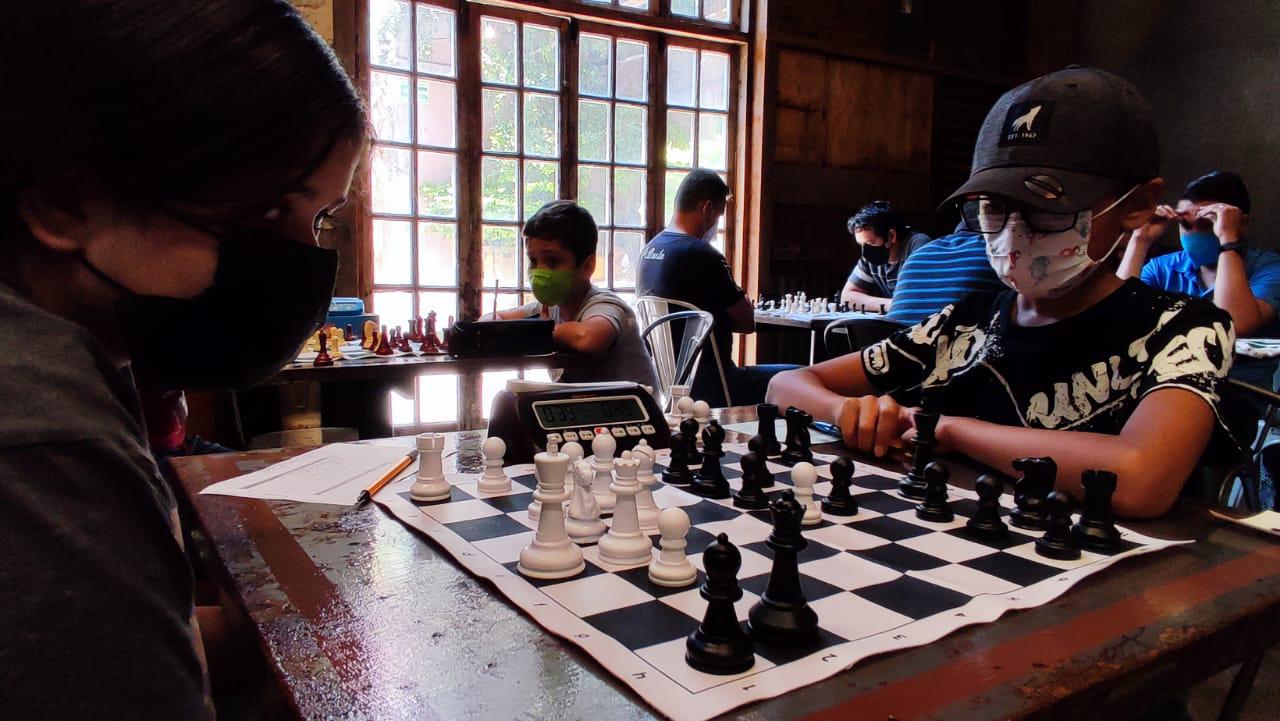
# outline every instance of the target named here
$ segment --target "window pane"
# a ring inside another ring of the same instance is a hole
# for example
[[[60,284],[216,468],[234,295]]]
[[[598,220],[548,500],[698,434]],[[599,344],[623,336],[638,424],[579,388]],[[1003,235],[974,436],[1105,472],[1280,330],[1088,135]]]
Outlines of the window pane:
[[[406,322],[413,314],[413,294],[407,291],[382,291],[373,293],[373,312],[377,314],[379,323],[388,327],[388,332],[397,325],[405,326]]]
[[[504,91],[484,89],[482,93],[482,128],[483,150],[488,151],[508,152],[515,153],[518,149],[516,130],[516,93],[512,91]]]
[[[517,50],[516,23],[509,21],[487,17],[482,19],[481,46],[482,81],[510,85],[515,85],[517,81]]]
[[[606,226],[610,224],[609,203],[609,169],[605,167],[579,165],[579,185],[577,202],[589,211],[598,225]]]
[[[455,16],[453,11],[422,4],[416,4],[417,54],[417,72],[453,77],[455,73]]]
[[[521,304],[519,294],[515,292],[505,292],[498,295],[497,310],[505,310],[519,307]],[[492,291],[482,293],[482,306],[481,310],[482,314],[488,314],[494,312],[494,295]],[[491,281],[488,287],[492,288]]]
[[[614,156],[615,162],[642,165],[646,163],[647,111],[646,107],[618,104],[615,109],[615,141]]]
[[[456,156],[451,153],[418,151],[418,215],[456,218]]]
[[[693,141],[695,116],[693,112],[673,110],[667,110],[667,165],[675,167],[692,168],[694,163],[694,146]]]
[[[524,82],[526,86],[553,91],[559,91],[558,76],[558,32],[553,28],[527,24],[523,27],[524,37],[523,55],[524,59]]]
[[[485,157],[482,162],[482,218],[488,220],[509,220],[513,221],[517,219],[516,205],[517,169],[517,160]]]
[[[518,371],[491,371],[482,373],[481,394],[481,407],[484,419],[489,419],[494,397],[501,391],[505,389],[507,380],[518,378]]]
[[[389,392],[390,404],[390,409],[393,427],[411,426],[414,422],[414,399],[402,395],[394,391]]]
[[[624,7],[643,9],[648,9],[649,5],[649,0],[619,0],[619,4]]]
[[[638,227],[645,227],[645,180],[646,174],[644,170],[618,167],[614,171],[614,224],[619,226]]]
[[[712,247],[716,248],[723,256],[726,252],[725,232],[719,231],[711,242]]]
[[[727,148],[727,116],[703,113],[699,118],[698,145],[698,163],[699,167],[721,170],[726,170]]]
[[[631,231],[615,231],[613,238],[612,260],[613,268],[613,287],[632,288],[636,286],[636,270],[641,250],[645,243],[644,233]]]
[[[722,22],[726,23],[730,21],[730,12],[731,0],[703,0],[703,15],[705,19],[716,22]]]
[[[604,102],[585,100],[579,100],[579,156],[581,160],[609,162],[610,121],[609,104]]]
[[[371,0],[369,7],[369,32],[370,44],[369,48],[371,64],[406,70],[410,70],[411,37],[410,8],[409,3],[402,0]]]
[[[418,144],[451,148],[456,147],[456,90],[452,82],[429,79],[420,79],[418,85],[418,103],[417,112]]]
[[[408,221],[397,221],[374,219],[372,223],[373,247],[373,283],[378,284],[408,284],[412,283],[411,270],[412,227]]]
[[[690,17],[698,17],[699,11],[698,4],[698,0],[672,0],[671,5],[672,13],[676,15],[682,15]]]
[[[412,191],[411,168],[412,156],[409,150],[379,146],[375,146],[371,160],[372,210],[376,212],[407,214],[411,213]]]
[[[617,43],[617,61],[616,98],[644,102],[647,98],[648,74],[647,43],[619,39]]]
[[[669,62],[667,84],[668,101],[670,105],[692,107],[696,104],[697,76],[697,51],[692,49],[676,47],[671,47],[669,51]]]
[[[458,376],[451,374],[433,374],[419,377],[417,387],[419,403],[418,418],[420,423],[456,422],[458,415]]]
[[[437,333],[442,336],[444,330],[449,324],[449,317],[457,318],[458,310],[458,297],[456,292],[450,291],[426,291],[419,293],[419,314],[424,320],[424,332],[426,327],[426,320],[430,312],[435,311],[437,315]]]
[[[457,238],[456,225],[452,223],[420,222],[418,228],[418,283],[422,285],[437,285],[452,286],[457,284]]]
[[[558,139],[558,122],[559,100],[558,96],[529,93],[524,97],[524,142],[526,154],[539,157],[559,157]]]
[[[523,212],[525,220],[534,213],[543,205],[559,196],[558,180],[559,163],[540,161],[525,161],[524,192]]]
[[[483,287],[492,289],[496,278],[502,288],[517,288],[519,264],[522,260],[518,253],[518,241],[516,229],[511,227],[484,226],[482,232]]]
[[[611,39],[605,36],[582,34],[579,41],[580,55],[579,91],[581,95],[604,97],[609,97],[611,89]]]
[[[701,53],[700,72],[700,106],[707,109],[718,110],[728,110],[728,90],[729,56],[725,54],[707,52]]]
[[[670,170],[666,172],[665,191],[665,218],[668,220],[673,217],[675,209],[675,197],[679,186],[688,173],[688,171],[682,170]]]
[[[606,275],[609,264],[602,260],[609,257],[609,238],[610,232],[607,230],[599,230],[596,252],[597,256],[597,261],[591,279],[592,283],[603,284],[608,280]]]
[[[375,136],[378,140],[402,142],[410,142],[410,112],[409,81],[408,77],[374,71],[370,75],[370,101]]]

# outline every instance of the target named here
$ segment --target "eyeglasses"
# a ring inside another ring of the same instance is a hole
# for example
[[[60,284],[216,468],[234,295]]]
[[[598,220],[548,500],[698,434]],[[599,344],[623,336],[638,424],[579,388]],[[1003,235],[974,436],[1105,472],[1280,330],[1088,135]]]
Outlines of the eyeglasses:
[[[1080,213],[1056,213],[1039,210],[999,198],[988,196],[979,196],[965,200],[959,205],[964,224],[967,230],[985,234],[996,234],[1004,229],[1011,214],[1017,213],[1030,230],[1039,233],[1052,233],[1063,232],[1075,227]]]

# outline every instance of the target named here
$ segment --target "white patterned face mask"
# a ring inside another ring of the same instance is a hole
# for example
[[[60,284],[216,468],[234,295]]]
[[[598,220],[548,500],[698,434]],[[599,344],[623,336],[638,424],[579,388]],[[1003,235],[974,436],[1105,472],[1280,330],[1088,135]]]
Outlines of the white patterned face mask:
[[[1009,214],[1003,230],[986,238],[986,251],[990,264],[1002,282],[1022,295],[1035,299],[1057,297],[1077,286],[1101,263],[1115,251],[1125,234],[1118,234],[1114,243],[1099,260],[1089,258],[1088,251],[1091,222],[1094,216],[1091,211],[1080,212],[1073,228],[1058,233],[1039,233],[1031,230],[1016,210]],[[1135,190],[1135,186],[1106,208],[1098,213],[1098,217],[1115,208]]]

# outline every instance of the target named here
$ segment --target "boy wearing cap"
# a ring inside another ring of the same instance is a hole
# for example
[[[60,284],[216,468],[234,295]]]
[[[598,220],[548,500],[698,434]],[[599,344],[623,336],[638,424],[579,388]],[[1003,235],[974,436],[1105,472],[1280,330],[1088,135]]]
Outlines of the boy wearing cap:
[[[911,401],[922,396],[942,417],[936,431],[941,446],[1011,474],[1013,458],[1050,455],[1059,463],[1058,488],[1082,498],[1081,471],[1107,468],[1120,476],[1112,508],[1123,517],[1153,517],[1167,512],[1216,431],[1225,431],[1217,411],[1217,388],[1229,370],[1234,339],[1230,316],[1206,302],[1169,293],[1115,275],[1124,240],[1150,219],[1164,184],[1158,176],[1158,147],[1149,107],[1129,82],[1096,69],[1071,68],[1030,81],[1005,94],[988,114],[978,138],[970,179],[946,201],[960,204],[965,226],[985,238],[989,263],[1008,289],[995,293],[969,295],[914,326],[860,352],[778,376],[770,386],[770,401],[800,407],[841,427],[846,444],[880,455],[913,435]]]

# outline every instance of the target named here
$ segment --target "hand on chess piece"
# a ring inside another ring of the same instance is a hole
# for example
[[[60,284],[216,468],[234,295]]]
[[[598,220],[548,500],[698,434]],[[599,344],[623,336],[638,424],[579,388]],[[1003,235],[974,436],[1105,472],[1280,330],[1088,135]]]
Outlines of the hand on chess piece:
[[[884,456],[890,448],[904,448],[906,444],[906,434],[913,428],[912,409],[899,405],[897,401],[887,395],[879,396],[867,395],[859,397],[848,398],[843,401],[837,416],[837,425],[841,428],[844,441],[849,447],[873,454],[878,457]]]

